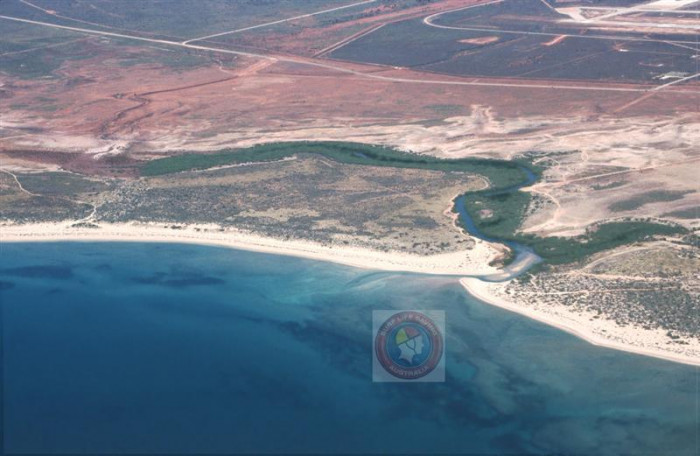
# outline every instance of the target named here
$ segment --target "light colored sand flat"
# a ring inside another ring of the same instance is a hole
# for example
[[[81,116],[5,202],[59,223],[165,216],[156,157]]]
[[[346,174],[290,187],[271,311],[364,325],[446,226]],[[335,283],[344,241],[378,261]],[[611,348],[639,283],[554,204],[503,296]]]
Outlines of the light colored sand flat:
[[[300,257],[368,269],[460,276],[473,275],[494,276],[501,271],[488,264],[501,253],[487,242],[477,240],[474,248],[464,251],[424,256],[398,252],[386,252],[351,246],[328,246],[308,241],[276,239],[230,229],[221,230],[218,226],[204,225],[190,225],[174,229],[167,225],[135,223],[121,224],[100,224],[98,228],[75,227],[70,223],[36,223],[32,224],[0,224],[0,242],[96,241],[103,242],[149,242],[182,243],[218,246],[257,252]],[[469,293],[482,301],[523,315],[573,334],[595,345],[664,359],[681,363],[700,366],[700,342],[694,340],[688,345],[669,344],[664,330],[621,327],[611,321],[593,318],[593,313],[573,312],[563,306],[554,306],[529,299],[527,304],[517,303],[504,292],[508,282],[493,283],[470,277],[459,281]]]
[[[538,302],[536,298],[528,299],[527,303],[514,301],[513,297],[504,294],[508,282],[493,283],[474,278],[464,278],[459,281],[469,293],[484,302],[525,316],[570,333],[594,345],[654,357],[685,364],[700,366],[700,342],[696,339],[690,341],[688,345],[670,344],[665,330],[649,330],[639,327],[623,327],[610,320],[592,318],[596,314],[589,312],[574,312],[562,305],[555,306]]]
[[[277,239],[230,229],[221,230],[218,226],[202,225],[190,225],[175,229],[163,224],[108,224],[100,223],[98,228],[73,227],[71,223],[39,223],[35,224],[10,224],[0,225],[0,242],[81,241],[117,241],[187,243],[227,247],[258,252],[300,257],[369,269],[448,275],[485,275],[499,273],[498,269],[488,264],[500,254],[499,249],[477,239],[473,249],[426,256],[399,252],[385,252],[361,247],[323,245],[310,241]]]

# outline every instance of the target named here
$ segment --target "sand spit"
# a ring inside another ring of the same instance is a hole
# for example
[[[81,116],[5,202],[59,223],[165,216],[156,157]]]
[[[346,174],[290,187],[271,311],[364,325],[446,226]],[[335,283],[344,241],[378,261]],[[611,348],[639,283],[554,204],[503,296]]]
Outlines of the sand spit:
[[[508,282],[493,283],[474,278],[463,278],[459,281],[469,293],[482,301],[528,317],[570,333],[594,345],[654,357],[685,364],[700,366],[700,343],[696,338],[687,345],[670,343],[665,330],[650,330],[639,327],[623,327],[610,320],[594,319],[592,313],[570,311],[566,306],[555,306],[538,302],[536,298],[528,299],[527,304],[513,302],[513,297],[504,294]]]
[[[400,252],[385,252],[361,247],[324,245],[309,241],[277,239],[211,225],[170,225],[150,223],[107,224],[102,223],[97,227],[77,226],[73,223],[0,224],[0,242],[98,241],[103,242],[152,242],[183,243],[226,247],[250,251],[299,257],[376,270],[462,276],[473,275],[494,277],[501,271],[488,264],[500,255],[499,251],[488,243],[478,240],[471,250],[424,256]],[[686,364],[700,366],[700,342],[694,340],[688,345],[672,344],[663,330],[646,330],[641,328],[621,327],[612,321],[592,318],[593,314],[571,312],[564,306],[545,305],[532,298],[527,305],[514,303],[504,292],[508,282],[493,283],[470,277],[459,281],[469,293],[482,301],[523,315],[573,334],[595,345],[655,357]]]

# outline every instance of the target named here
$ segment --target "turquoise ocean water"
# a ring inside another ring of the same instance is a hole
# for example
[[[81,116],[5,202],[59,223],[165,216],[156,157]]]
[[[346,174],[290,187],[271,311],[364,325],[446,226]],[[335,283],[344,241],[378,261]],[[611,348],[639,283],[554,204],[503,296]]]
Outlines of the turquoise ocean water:
[[[0,247],[0,301],[2,308],[2,439],[6,453],[231,453],[235,452],[460,453],[697,454],[699,429],[697,418],[697,368],[593,346],[560,331],[474,300],[451,278],[368,271],[301,259],[202,246],[128,243],[3,243]],[[372,383],[372,313],[374,309],[444,309],[446,320],[446,381],[442,383]]]

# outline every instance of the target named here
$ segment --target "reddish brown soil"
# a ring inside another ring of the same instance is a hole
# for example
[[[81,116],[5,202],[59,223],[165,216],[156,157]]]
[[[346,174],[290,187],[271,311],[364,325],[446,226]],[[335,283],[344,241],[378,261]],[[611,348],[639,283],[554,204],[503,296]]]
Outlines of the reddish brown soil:
[[[60,71],[61,78],[25,80],[0,76],[3,96],[0,100],[0,111],[6,129],[0,133],[0,152],[18,154],[28,160],[39,160],[101,173],[110,166],[122,173],[128,172],[131,157],[117,163],[115,158],[97,160],[70,156],[56,158],[46,152],[74,152],[82,146],[36,146],[44,152],[27,151],[25,138],[35,138],[37,144],[53,136],[81,136],[114,141],[126,139],[131,154],[148,153],[148,141],[166,136],[176,138],[184,133],[206,137],[242,129],[281,130],[313,125],[343,126],[435,121],[443,117],[435,107],[450,106],[453,111],[469,113],[474,105],[488,106],[496,116],[503,118],[569,116],[582,118],[608,115],[625,116],[672,115],[699,111],[700,94],[678,93],[673,91],[699,87],[698,82],[675,86],[640,99],[645,93],[577,90],[556,88],[563,85],[606,87],[611,85],[571,81],[546,81],[507,79],[467,79],[373,65],[365,65],[300,57],[302,61],[332,64],[355,71],[387,77],[428,81],[473,81],[514,85],[541,84],[548,88],[446,85],[378,80],[325,68],[258,58],[222,57],[210,52],[211,64],[199,68],[175,69],[157,63],[156,54],[169,51],[150,47],[115,46],[105,40],[93,37],[84,45],[92,47],[93,59],[67,61]],[[384,21],[465,5],[460,1],[447,0],[427,6],[379,16]],[[126,53],[140,55],[154,64],[120,67],[119,62]],[[306,36],[300,36],[287,50],[309,49]],[[55,99],[56,111],[41,110],[46,96]],[[370,27],[381,22],[376,16],[352,22]]]
[[[308,56],[316,55],[326,47],[349,38],[358,33],[369,28],[402,20],[424,17],[437,12],[450,10],[483,2],[483,0],[440,0],[433,2],[404,9],[370,5],[364,10],[356,14],[364,17],[354,20],[345,21],[322,27],[310,26],[294,32],[293,36],[285,34],[275,34],[273,30],[268,30],[264,33],[248,33],[225,36],[202,42],[207,45],[232,46],[246,46],[252,49],[265,49],[288,54]],[[315,25],[313,23],[296,21],[289,24]]]

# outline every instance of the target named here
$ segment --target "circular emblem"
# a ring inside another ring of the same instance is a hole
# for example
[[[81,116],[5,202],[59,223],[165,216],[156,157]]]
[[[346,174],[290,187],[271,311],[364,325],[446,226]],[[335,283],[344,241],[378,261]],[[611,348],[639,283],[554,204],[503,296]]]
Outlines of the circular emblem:
[[[413,311],[404,311],[393,315],[381,325],[375,337],[375,350],[377,359],[383,368],[392,375],[401,379],[412,380],[425,376],[435,369],[441,360],[443,352],[443,340],[441,332],[437,326],[429,317],[422,313]]]

